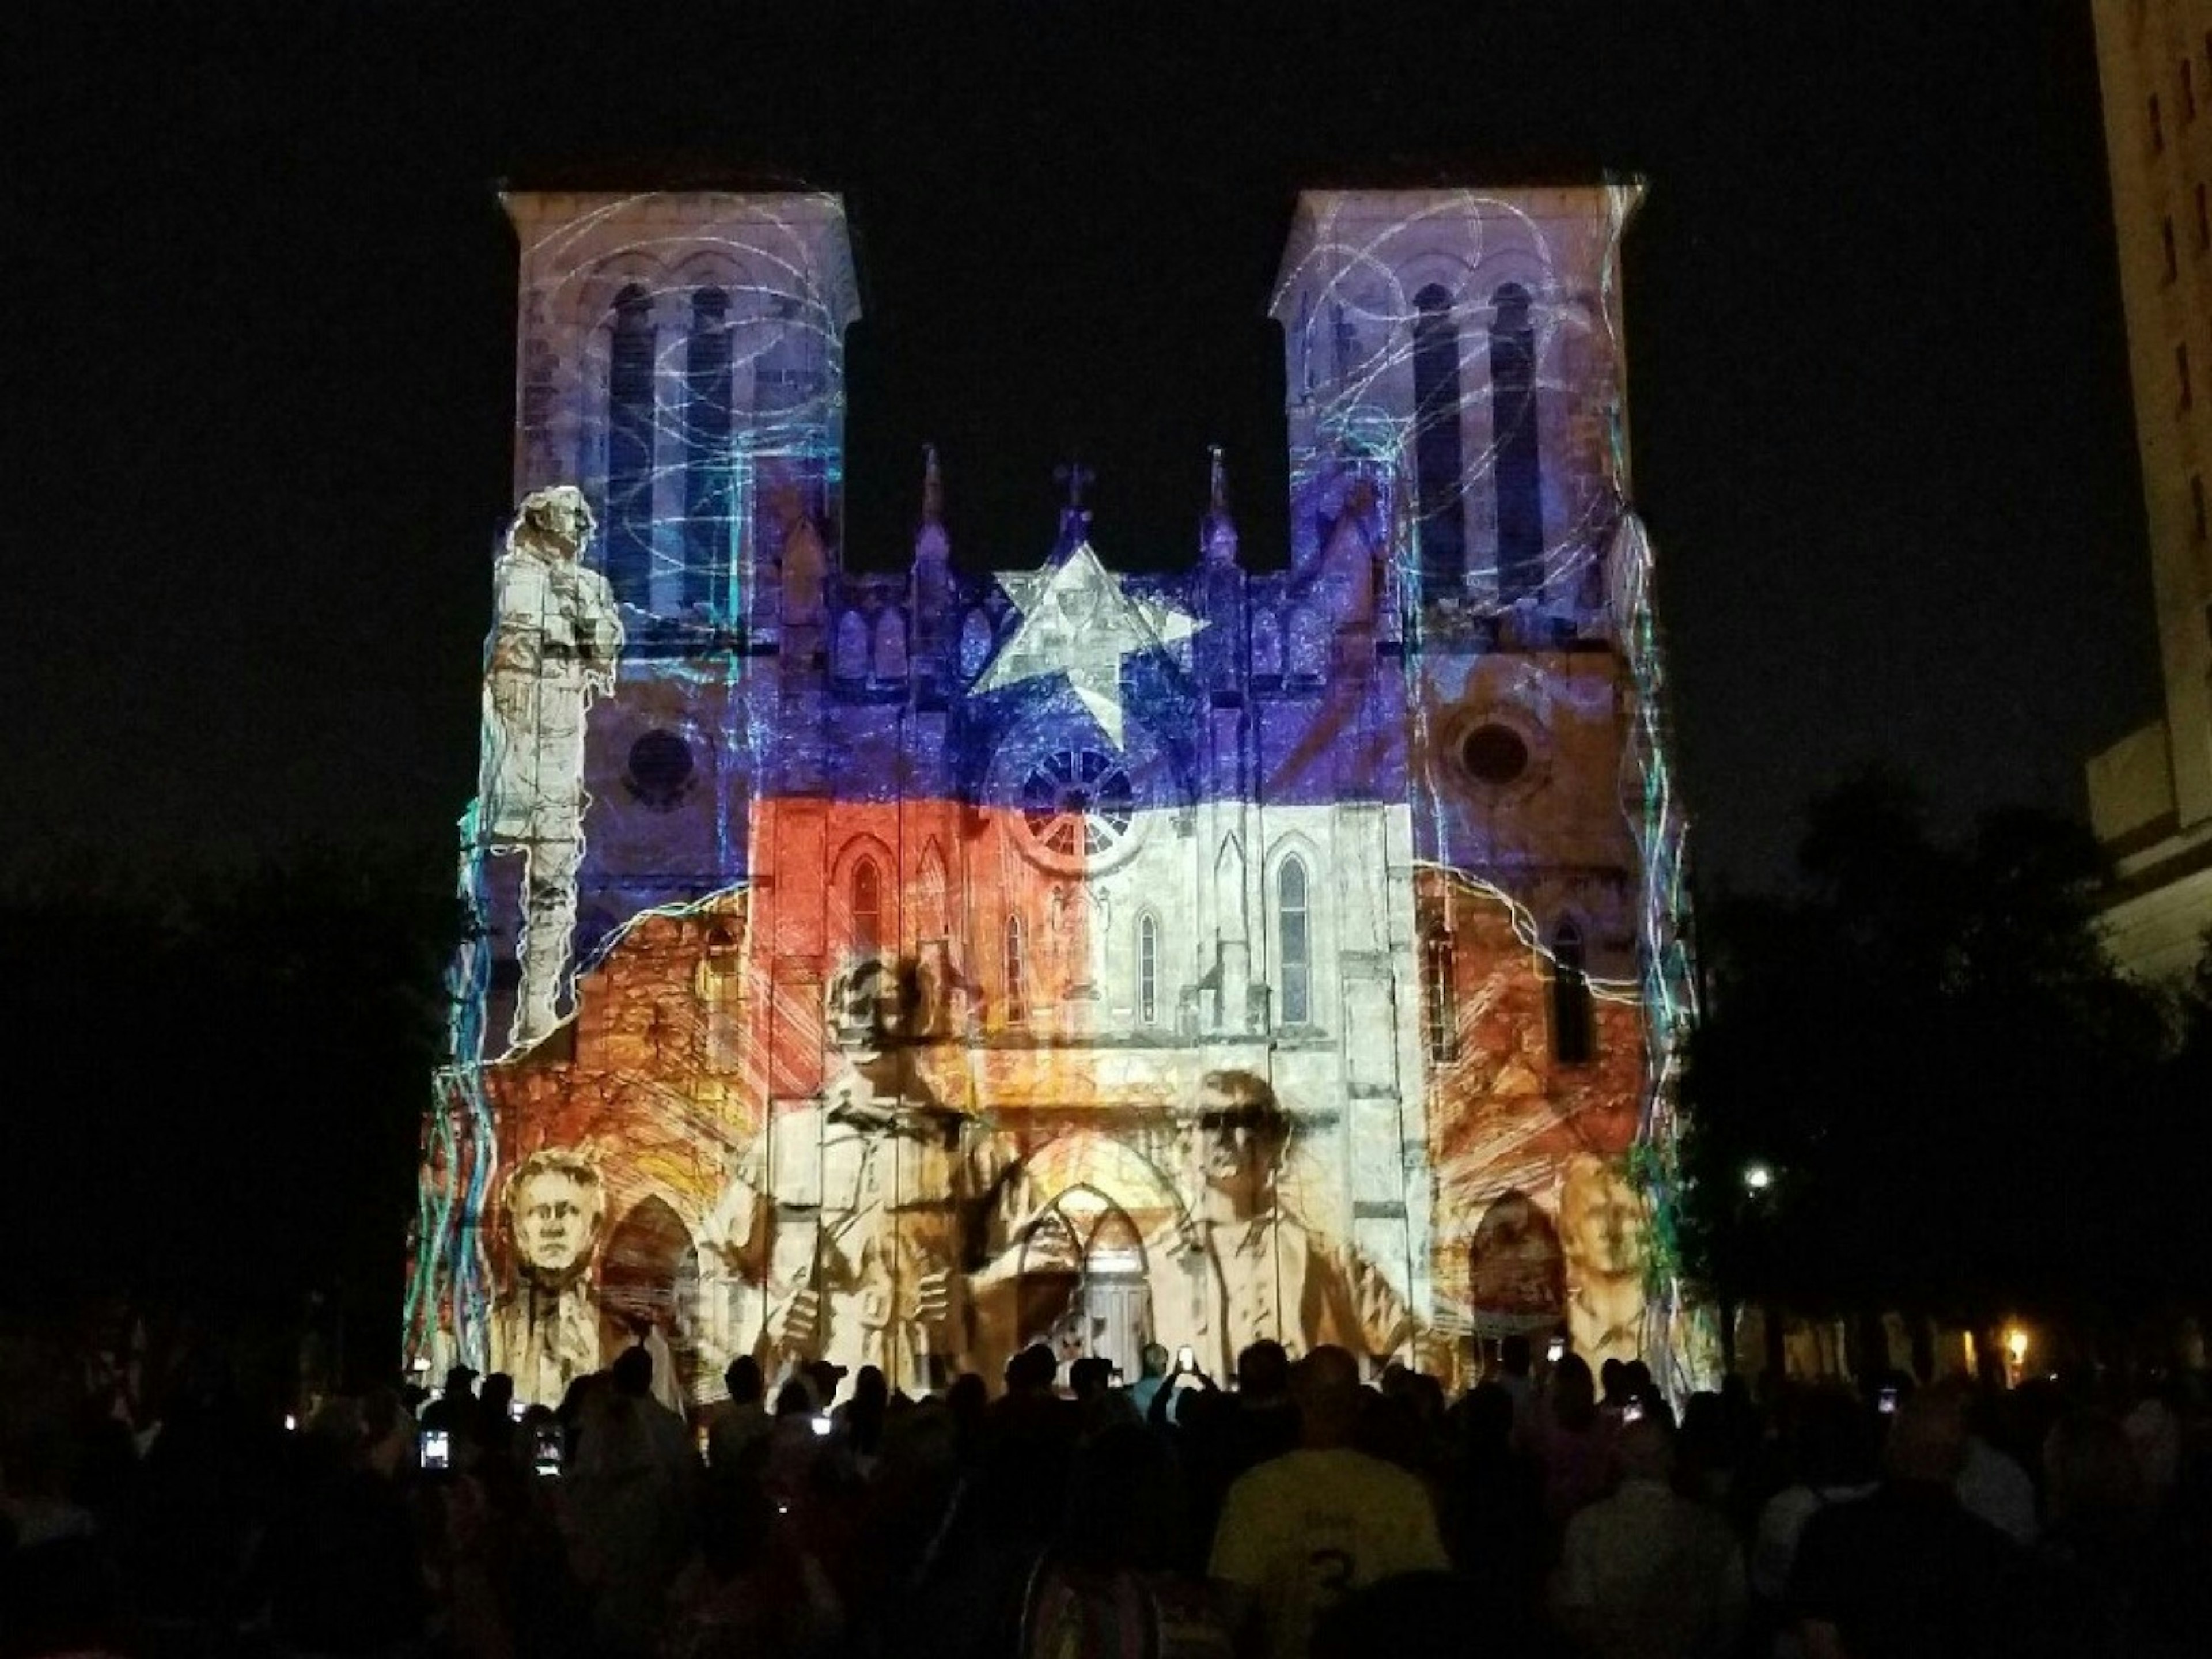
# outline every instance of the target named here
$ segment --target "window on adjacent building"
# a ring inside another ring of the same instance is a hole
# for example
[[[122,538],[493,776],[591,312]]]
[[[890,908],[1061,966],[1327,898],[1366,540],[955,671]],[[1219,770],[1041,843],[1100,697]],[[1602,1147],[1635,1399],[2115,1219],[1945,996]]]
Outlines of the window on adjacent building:
[[[855,951],[864,955],[874,953],[883,943],[883,891],[880,871],[873,860],[863,857],[855,866],[853,872],[851,896],[853,940]]]
[[[2179,407],[2185,410],[2193,407],[2193,392],[2190,362],[2186,342],[2181,342],[2175,346],[2175,361]]]
[[[2194,198],[2197,248],[2200,252],[2212,250],[2212,204],[2208,204],[2207,185],[2200,182],[2194,186]]]
[[[2189,480],[2189,489],[2191,503],[2192,538],[2200,543],[2206,541],[2208,532],[2207,509],[2203,481],[2200,474],[2191,474]]]
[[[2192,121],[2197,112],[2193,62],[2185,57],[2180,63],[2180,88],[2185,122]]]
[[[1493,432],[1492,473],[1497,496],[1498,601],[1505,605],[1540,588],[1543,547],[1540,465],[1535,374],[1535,338],[1530,295],[1517,284],[1508,283],[1495,292],[1489,339]]]
[[[1594,1058],[1595,1036],[1592,1000],[1584,969],[1583,939],[1578,926],[1570,918],[1559,922],[1553,939],[1552,1026],[1553,1057],[1560,1065],[1586,1064]]]
[[[1431,284],[1416,294],[1413,364],[1415,407],[1414,456],[1420,531],[1420,571],[1425,594],[1439,595],[1460,592],[1464,568],[1464,535],[1459,331],[1452,314],[1450,294],[1442,286]]]
[[[2160,100],[2154,94],[2148,99],[2148,126],[2151,148],[2154,153],[2162,153],[2164,147],[2164,137]]]
[[[737,483],[732,448],[732,359],[728,295],[720,289],[702,289],[694,294],[685,360],[684,460],[685,520],[683,599],[686,605],[705,605],[719,614],[732,609],[731,574],[738,516],[734,498]]]
[[[2172,218],[2168,216],[2161,220],[2161,237],[2166,282],[2172,283],[2177,279],[2179,272],[2175,235]]]
[[[605,572],[617,599],[644,609],[650,605],[654,440],[654,331],[649,296],[641,287],[625,287],[617,297],[611,347],[608,411],[607,536]]]
[[[1452,1060],[1456,1054],[1456,1024],[1454,1000],[1454,952],[1450,935],[1440,927],[1431,931],[1424,942],[1423,964],[1426,1042],[1430,1059],[1439,1061]]]
[[[1004,939],[1006,1018],[1010,1024],[1026,1024],[1028,1014],[1025,939],[1021,920],[1018,915],[1008,915]]]
[[[1148,1027],[1158,1024],[1159,927],[1157,918],[1147,913],[1139,919],[1136,965],[1136,1010],[1139,1024]]]
[[[1302,1026],[1311,1022],[1311,950],[1308,872],[1299,858],[1286,858],[1278,874],[1278,934],[1281,970],[1280,1024]]]

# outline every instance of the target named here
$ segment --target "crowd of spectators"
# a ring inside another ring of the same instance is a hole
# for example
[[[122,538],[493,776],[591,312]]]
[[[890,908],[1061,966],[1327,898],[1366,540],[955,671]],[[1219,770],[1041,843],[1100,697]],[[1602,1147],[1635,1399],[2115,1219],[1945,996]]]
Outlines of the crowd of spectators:
[[[1062,1368],[1047,1348],[1018,1355],[997,1390],[964,1376],[941,1396],[907,1398],[874,1370],[805,1365],[772,1388],[750,1358],[729,1368],[726,1399],[685,1419],[656,1399],[656,1355],[634,1346],[553,1407],[516,1407],[509,1379],[457,1370],[437,1393],[394,1387],[325,1401],[301,1423],[253,1405],[213,1352],[179,1367],[155,1413],[87,1389],[63,1416],[13,1412],[0,1424],[0,1656],[665,1656],[669,1659],[1327,1659],[1374,1655],[1672,1656],[2197,1655],[2212,1651],[2212,1419],[2187,1376],[2101,1401],[2051,1386],[1788,1386],[1759,1403],[1738,1382],[1671,1407],[1639,1364],[1533,1364],[1525,1342],[1509,1339],[1484,1382],[1455,1402],[1433,1379],[1395,1365],[1370,1382],[1343,1350],[1247,1349],[1232,1380],[1179,1373],[1156,1348],[1127,1388],[1103,1360]]]

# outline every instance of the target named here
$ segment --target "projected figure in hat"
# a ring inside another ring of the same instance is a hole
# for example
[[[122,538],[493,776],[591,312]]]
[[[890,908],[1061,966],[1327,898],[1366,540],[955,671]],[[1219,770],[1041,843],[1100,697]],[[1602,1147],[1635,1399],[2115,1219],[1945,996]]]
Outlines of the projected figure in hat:
[[[821,1094],[800,1107],[775,1114],[744,1154],[708,1230],[730,1270],[744,1283],[735,1348],[754,1352],[772,1374],[806,1359],[879,1367],[895,1387],[940,1387],[965,1368],[994,1375],[1023,1329],[1017,1224],[1023,1168],[981,1120],[945,1105],[916,1061],[926,1034],[921,978],[913,960],[863,957],[832,978],[826,1003],[831,1066]]]
[[[506,1185],[506,1215],[516,1261],[516,1283],[491,1309],[490,1364],[514,1378],[516,1398],[532,1403],[559,1404],[571,1382],[599,1369],[601,1309],[586,1279],[605,1218],[605,1194],[599,1171],[582,1153],[565,1149],[547,1149],[532,1154],[517,1167]]]
[[[568,963],[577,913],[577,879],[583,848],[585,735],[587,710],[594,699],[612,692],[624,634],[607,580],[580,562],[595,523],[581,491],[562,484],[534,492],[522,500],[495,571],[495,617],[484,684],[486,748],[480,790],[480,835],[492,851],[520,851],[525,858],[519,992],[509,1040],[519,1048],[534,1044],[558,1024],[558,994]]]
[[[1195,1110],[1182,1135],[1188,1177],[1199,1196],[1190,1223],[1148,1247],[1154,1340],[1173,1350],[1189,1345],[1200,1368],[1217,1378],[1231,1376],[1241,1349],[1264,1338],[1304,1352],[1330,1343],[1377,1358],[1393,1353],[1413,1337],[1413,1322],[1401,1297],[1370,1264],[1307,1226],[1282,1206],[1275,1183],[1293,1136],[1293,1122],[1267,1080],[1249,1071],[1208,1072],[1200,1080]]]

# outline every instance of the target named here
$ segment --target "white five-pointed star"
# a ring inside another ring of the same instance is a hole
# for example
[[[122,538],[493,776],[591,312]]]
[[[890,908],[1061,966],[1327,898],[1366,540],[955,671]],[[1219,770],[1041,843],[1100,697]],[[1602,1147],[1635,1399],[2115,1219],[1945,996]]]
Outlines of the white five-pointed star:
[[[976,693],[994,692],[1024,679],[1060,673],[1117,749],[1124,747],[1121,674],[1123,658],[1133,653],[1175,647],[1208,624],[1163,602],[1128,595],[1086,543],[1079,544],[1060,564],[1033,572],[998,573],[996,579],[1023,618],[1014,635],[974,686]]]

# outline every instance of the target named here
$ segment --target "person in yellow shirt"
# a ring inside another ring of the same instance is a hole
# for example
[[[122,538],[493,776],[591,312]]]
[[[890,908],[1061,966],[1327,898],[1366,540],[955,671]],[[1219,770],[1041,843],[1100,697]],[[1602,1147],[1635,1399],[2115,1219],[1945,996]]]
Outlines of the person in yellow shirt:
[[[1299,1447],[1250,1470],[1231,1485],[1214,1539],[1208,1571],[1239,1647],[1272,1659],[1305,1659],[1316,1618],[1351,1593],[1401,1574],[1449,1570],[1427,1490],[1416,1476],[1351,1446],[1362,1396],[1358,1359],[1342,1347],[1325,1344],[1295,1366],[1292,1387],[1302,1419]]]

